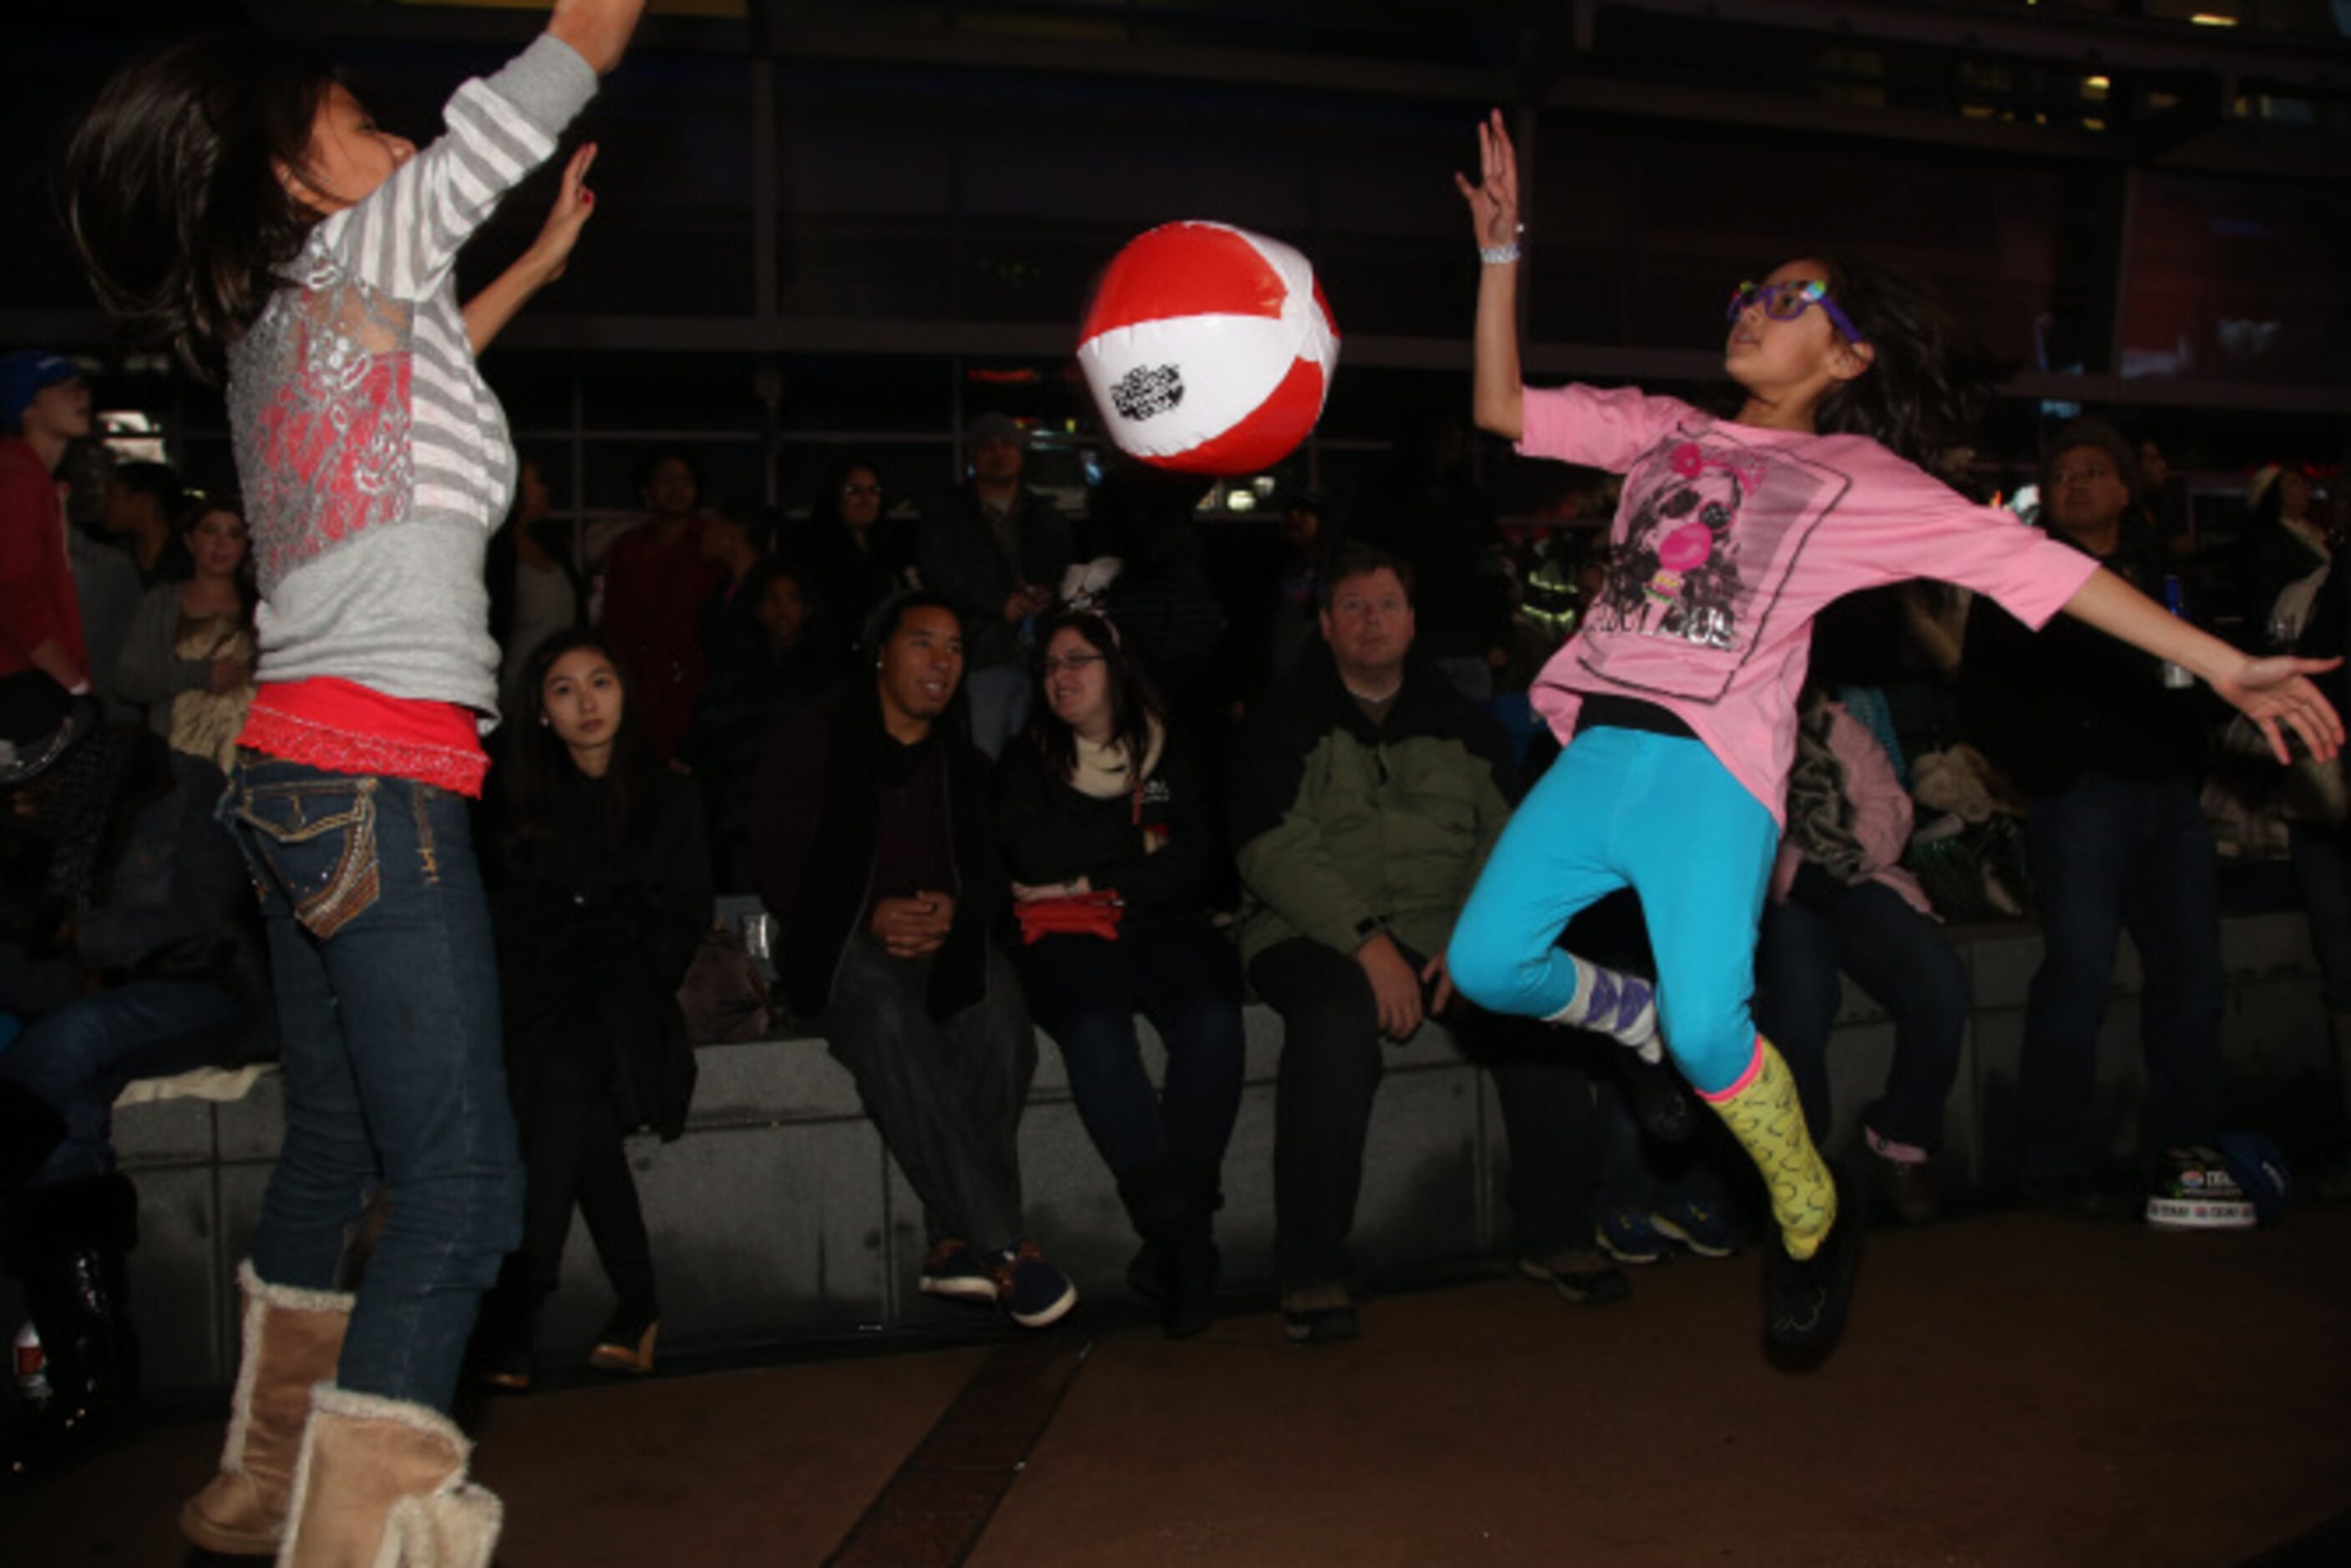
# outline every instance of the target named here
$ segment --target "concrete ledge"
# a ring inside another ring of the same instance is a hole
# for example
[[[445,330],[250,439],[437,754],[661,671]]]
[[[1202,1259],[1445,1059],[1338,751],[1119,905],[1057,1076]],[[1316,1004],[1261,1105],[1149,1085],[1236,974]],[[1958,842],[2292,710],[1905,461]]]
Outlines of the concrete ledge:
[[[664,1344],[682,1348],[747,1345],[965,1316],[914,1292],[923,1243],[920,1208],[861,1112],[851,1080],[817,1039],[800,1037],[702,1048],[700,1086],[686,1136],[672,1146],[642,1137],[632,1147],[664,1283]],[[281,1080],[269,1075],[242,1102],[170,1101],[127,1107],[117,1117],[117,1144],[141,1192],[142,1244],[133,1258],[134,1300],[151,1386],[162,1393],[226,1387],[234,1374],[235,1263],[246,1251],[282,1126]],[[1504,1136],[1490,1085],[1436,1028],[1393,1050],[1374,1117],[1354,1250],[1366,1274],[1489,1253],[1507,1244]],[[2324,1009],[2300,915],[2231,917],[2223,934],[2230,997],[2225,1033],[2232,1125],[2271,1126],[2299,1106],[2335,1103]],[[2025,990],[2041,951],[2036,930],[2013,924],[1953,931],[1973,981],[1975,1002],[1960,1077],[1949,1102],[1942,1162],[1952,1183],[1991,1187],[2014,1177],[2016,1075]],[[1085,1291],[1119,1293],[1133,1243],[1112,1181],[1079,1125],[1058,1053],[1046,1046],[1020,1136],[1029,1225]],[[1281,1030],[1269,1008],[1250,1007],[1244,1098],[1227,1165],[1228,1206],[1218,1224],[1231,1284],[1270,1283],[1273,1095]],[[2131,1149],[2144,1080],[2137,1046],[2139,972],[2126,956],[2104,1031],[2094,1126],[2115,1152]],[[1891,1061],[1891,1023],[1850,984],[1831,1054],[1839,1147]],[[611,1304],[583,1232],[576,1228],[541,1343],[554,1357],[583,1351]],[[1164,1062],[1147,1025],[1144,1036],[1155,1074]]]

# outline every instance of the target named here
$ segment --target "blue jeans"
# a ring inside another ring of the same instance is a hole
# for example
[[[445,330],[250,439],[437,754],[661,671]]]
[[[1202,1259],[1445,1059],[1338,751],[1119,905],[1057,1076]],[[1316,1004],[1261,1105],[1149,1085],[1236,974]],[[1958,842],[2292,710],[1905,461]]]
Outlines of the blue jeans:
[[[2086,1114],[2095,1082],[2097,1043],[2111,984],[2117,936],[2127,928],[2143,967],[2142,1035],[2150,1094],[2142,1122],[2142,1153],[2210,1140],[2217,1115],[2220,1023],[2224,1004],[2216,856],[2195,788],[2182,780],[2141,781],[2091,774],[2069,791],[2032,799],[2025,826],[2026,846],[2043,913],[2044,959],[2030,986],[2020,1079],[2027,1174],[2061,1174],[2083,1170],[2088,1160]]]
[[[1115,942],[1078,934],[1053,934],[1014,950],[1032,1018],[1061,1047],[1077,1109],[1093,1143],[1113,1172],[1121,1176],[1170,1156],[1212,1171],[1219,1168],[1238,1110],[1245,1053],[1239,961],[1234,948],[1202,914],[1137,920],[1122,928]],[[1167,1048],[1164,1090],[1155,1094],[1141,1061],[1134,1015],[1138,1007],[1153,1021]]]
[[[225,805],[262,897],[281,1032],[287,1113],[283,1149],[266,1194],[251,1258],[266,1282],[305,1289],[334,1289],[348,1236],[379,1186],[389,1199],[388,1224],[364,1272],[337,1375],[343,1387],[447,1410],[482,1294],[520,1238],[524,1179],[503,1070],[498,994],[488,912],[472,847],[467,802],[444,790],[397,778],[347,775],[246,753]]]
[[[247,1024],[243,1007],[230,991],[206,982],[147,980],[71,1002],[37,1020],[0,1057],[0,1076],[18,1084],[47,1104],[66,1123],[67,1134],[26,1185],[44,1186],[110,1174],[117,1166],[110,1137],[110,1108],[124,1086],[135,1079],[168,1076],[231,1059]]]
[[[1849,975],[1896,1020],[1895,1054],[1883,1095],[1865,1111],[1865,1124],[1884,1138],[1931,1151],[1940,1147],[1946,1098],[1956,1077],[1971,998],[1965,966],[1934,921],[1881,882],[1866,881],[1843,888],[1824,908],[1793,901],[1766,909],[1757,949],[1757,1023],[1778,1048],[1796,1081],[1815,1146],[1828,1136],[1832,1107],[1825,1051],[1842,1001],[1842,973]]]

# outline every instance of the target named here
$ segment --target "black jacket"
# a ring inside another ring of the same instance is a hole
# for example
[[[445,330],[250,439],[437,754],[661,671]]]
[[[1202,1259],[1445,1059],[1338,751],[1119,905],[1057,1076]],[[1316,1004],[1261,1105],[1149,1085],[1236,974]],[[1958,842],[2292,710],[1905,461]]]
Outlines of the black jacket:
[[[1084,876],[1094,888],[1113,888],[1121,895],[1128,919],[1171,912],[1202,913],[1207,906],[1212,830],[1201,773],[1190,750],[1171,733],[1155,770],[1146,776],[1140,797],[1096,798],[1073,788],[1024,735],[1010,742],[996,767],[997,818],[1011,877],[1025,884],[1055,883]],[[1165,835],[1163,847],[1146,853],[1144,836],[1152,829]]]
[[[578,779],[559,795],[552,820],[525,835],[513,823],[498,823],[487,861],[510,1077],[517,1103],[528,1101],[534,1077],[555,1054],[590,1053],[610,1075],[622,1127],[649,1127],[668,1140],[681,1135],[697,1072],[677,994],[712,917],[711,881],[700,798],[692,782],[663,767],[649,773],[650,794],[626,834],[616,834],[606,817],[608,782]]]
[[[1980,594],[1970,607],[1960,677],[1962,709],[1969,737],[2029,795],[2060,793],[2091,774],[2141,780],[2194,777],[2204,765],[2204,728],[2211,711],[2200,690],[2166,688],[2158,659],[2063,614],[2034,633]],[[2102,563],[2158,600],[2162,595],[2161,563],[2151,531],[2126,523],[2123,545]]]
[[[914,783],[939,803],[954,861],[956,909],[950,931],[932,967],[926,1010],[941,1021],[984,999],[986,984],[986,941],[1008,902],[1008,886],[995,846],[987,759],[961,735],[941,725],[918,747],[904,747],[883,730],[877,696],[870,686],[830,706],[803,712],[778,727],[768,744],[754,796],[751,841],[756,887],[776,923],[778,976],[796,1016],[820,1019],[831,1005],[832,981],[845,944],[870,917],[883,788]]]
[[[1017,493],[1010,514],[1016,550],[1010,556],[999,545],[973,486],[967,483],[925,514],[916,535],[915,565],[923,587],[943,598],[962,620],[969,670],[1019,662],[1024,657],[1019,628],[1002,618],[1005,603],[1023,582],[1056,590],[1072,557],[1071,529],[1049,497],[1024,486]]]

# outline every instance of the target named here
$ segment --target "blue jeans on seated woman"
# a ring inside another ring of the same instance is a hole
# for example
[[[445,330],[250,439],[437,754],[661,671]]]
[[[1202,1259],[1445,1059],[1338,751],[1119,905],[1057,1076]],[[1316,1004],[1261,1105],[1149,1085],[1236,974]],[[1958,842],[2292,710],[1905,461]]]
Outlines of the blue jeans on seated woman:
[[[1219,1166],[1238,1110],[1244,1059],[1240,967],[1236,950],[1204,915],[1176,914],[1141,918],[1122,926],[1116,940],[1060,932],[1017,949],[1016,961],[1033,1019],[1061,1050],[1074,1102],[1091,1138],[1113,1172],[1120,1175],[1169,1157],[1213,1170]],[[1167,1047],[1164,1089],[1155,1093],[1142,1063],[1136,1012],[1149,1017]]]
[[[20,1085],[55,1110],[66,1124],[66,1137],[49,1154],[27,1184],[44,1186],[106,1175],[117,1168],[110,1136],[112,1105],[124,1087],[136,1079],[169,1076],[231,1060],[248,1025],[244,1008],[230,990],[209,982],[142,980],[73,1002],[38,1019],[0,1055],[0,1076]]]
[[[225,804],[262,897],[281,1035],[287,1125],[251,1249],[254,1269],[266,1282],[304,1289],[335,1289],[348,1239],[377,1189],[388,1198],[388,1223],[365,1269],[336,1377],[342,1387],[447,1410],[482,1296],[521,1237],[523,1176],[502,1061],[499,1002],[488,911],[474,854],[467,801],[443,789],[392,777],[347,775],[246,753]]]
[[[1823,904],[1792,901],[1767,909],[1760,929],[1754,1012],[1760,1030],[1778,1048],[1795,1080],[1814,1145],[1825,1144],[1833,1122],[1827,1051],[1842,1001],[1845,974],[1893,1017],[1896,1029],[1894,1055],[1883,1093],[1865,1109],[1863,1120],[1881,1138],[1933,1153],[1941,1147],[1946,1102],[1958,1073],[1971,1005],[1970,980],[1964,964],[1936,922],[1883,883],[1865,881],[1841,888]]]

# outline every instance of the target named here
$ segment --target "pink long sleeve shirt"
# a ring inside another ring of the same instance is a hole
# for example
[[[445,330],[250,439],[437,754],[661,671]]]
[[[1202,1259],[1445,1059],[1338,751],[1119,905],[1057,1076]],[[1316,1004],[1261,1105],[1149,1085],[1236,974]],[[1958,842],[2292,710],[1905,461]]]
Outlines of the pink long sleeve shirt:
[[[1564,743],[1584,695],[1603,692],[1647,701],[1676,714],[1779,823],[1795,744],[1796,702],[1806,668],[1812,620],[1837,597],[1915,577],[1940,578],[1986,595],[2036,629],[2061,609],[2097,566],[2093,559],[2022,524],[2006,512],[1972,504],[1868,438],[1770,430],[1719,420],[1678,400],[1627,389],[1526,389],[1520,452],[1625,474],[1608,577],[1577,635],[1545,665],[1531,700]]]

